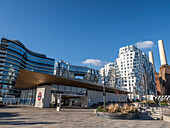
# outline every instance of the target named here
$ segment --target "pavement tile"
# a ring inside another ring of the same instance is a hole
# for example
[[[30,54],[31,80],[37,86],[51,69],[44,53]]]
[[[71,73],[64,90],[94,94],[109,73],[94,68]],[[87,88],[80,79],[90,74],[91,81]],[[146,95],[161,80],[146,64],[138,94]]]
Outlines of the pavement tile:
[[[93,112],[93,109],[64,109],[63,108],[61,112],[56,112],[55,108],[44,108],[44,109],[20,105],[18,106],[12,105],[14,106],[4,107],[0,107],[0,128],[56,128],[54,127],[61,128],[104,128],[102,127],[111,128],[170,128],[170,123],[158,120],[117,120],[105,119],[98,117],[97,118]]]

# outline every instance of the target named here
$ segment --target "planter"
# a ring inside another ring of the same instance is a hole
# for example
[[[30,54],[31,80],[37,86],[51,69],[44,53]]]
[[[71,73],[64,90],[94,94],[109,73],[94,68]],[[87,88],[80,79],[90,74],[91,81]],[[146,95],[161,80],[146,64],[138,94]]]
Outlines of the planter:
[[[109,119],[137,119],[138,117],[138,113],[116,113],[102,112],[96,112],[96,116],[99,117]]]
[[[126,114],[126,119],[137,119],[138,117],[138,113],[130,113]]]
[[[170,122],[170,116],[164,115],[163,116],[163,120],[167,122]]]

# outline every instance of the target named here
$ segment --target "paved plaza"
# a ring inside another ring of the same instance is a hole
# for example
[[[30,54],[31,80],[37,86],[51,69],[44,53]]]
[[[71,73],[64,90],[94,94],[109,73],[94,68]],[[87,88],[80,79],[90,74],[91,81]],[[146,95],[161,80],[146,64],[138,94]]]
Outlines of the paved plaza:
[[[61,112],[57,112],[56,113],[55,108],[42,108],[44,109],[25,106],[10,106],[6,107],[0,107],[0,128],[19,128],[17,127],[24,128],[56,128],[54,127],[61,128],[59,127],[66,128],[76,128],[83,127],[92,128],[90,127],[99,128],[105,127],[108,128],[170,128],[170,123],[158,120],[117,120],[105,119],[98,117],[94,116],[93,109],[64,109],[63,108]]]

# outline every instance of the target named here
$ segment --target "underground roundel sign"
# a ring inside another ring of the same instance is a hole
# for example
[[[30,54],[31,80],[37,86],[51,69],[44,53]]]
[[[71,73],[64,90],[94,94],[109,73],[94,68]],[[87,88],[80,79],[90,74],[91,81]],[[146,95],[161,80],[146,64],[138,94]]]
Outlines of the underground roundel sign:
[[[39,92],[38,97],[39,102],[40,101],[42,96],[41,92]]]

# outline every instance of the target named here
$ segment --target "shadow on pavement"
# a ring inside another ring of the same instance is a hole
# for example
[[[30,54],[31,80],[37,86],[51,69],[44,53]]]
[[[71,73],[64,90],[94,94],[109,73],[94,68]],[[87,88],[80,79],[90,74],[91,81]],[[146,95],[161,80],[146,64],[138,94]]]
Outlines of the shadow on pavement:
[[[16,113],[4,112],[0,112],[0,125],[29,125],[44,124],[59,124],[64,122],[38,122],[34,121],[36,122],[21,121],[15,121],[18,120],[26,120],[31,118],[14,118],[12,117],[16,117],[20,116]]]
[[[16,113],[4,112],[0,112],[0,118],[9,117],[15,117],[19,115]],[[1,120],[2,120],[2,119],[1,118]]]
[[[0,109],[5,109],[18,108],[24,108],[24,106],[20,106],[14,105],[16,106],[10,105],[12,106],[4,106],[0,107]]]
[[[7,118],[3,119],[0,120],[22,120],[31,119],[29,118]]]
[[[31,125],[44,124],[60,124],[64,122],[34,122],[20,121],[2,121],[4,122],[0,122],[0,125]]]

